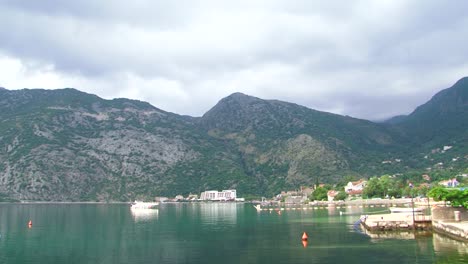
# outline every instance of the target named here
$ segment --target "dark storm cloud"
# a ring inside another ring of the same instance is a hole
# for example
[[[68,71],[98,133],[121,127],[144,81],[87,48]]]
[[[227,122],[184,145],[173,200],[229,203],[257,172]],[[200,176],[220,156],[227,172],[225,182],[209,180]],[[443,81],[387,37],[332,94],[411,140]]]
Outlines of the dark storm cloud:
[[[26,1],[0,0],[0,69],[7,69],[10,73],[0,78],[0,85],[11,89],[23,86],[53,88],[72,86],[107,98],[128,97],[147,101],[160,108],[182,114],[201,115],[223,97],[238,91],[263,98],[284,100],[304,105],[311,108],[369,119],[380,119],[409,112],[441,89],[448,87],[468,71],[468,51],[465,47],[465,39],[468,35],[467,2],[463,1],[216,1],[91,1]]]

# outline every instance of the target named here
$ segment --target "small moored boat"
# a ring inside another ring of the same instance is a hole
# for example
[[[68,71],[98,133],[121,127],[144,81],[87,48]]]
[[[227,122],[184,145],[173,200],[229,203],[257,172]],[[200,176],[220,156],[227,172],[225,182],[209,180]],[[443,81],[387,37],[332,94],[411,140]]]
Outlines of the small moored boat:
[[[424,208],[420,208],[402,207],[391,207],[389,208],[392,214],[393,213],[412,213],[414,209],[415,214],[416,213],[422,213],[423,209]]]

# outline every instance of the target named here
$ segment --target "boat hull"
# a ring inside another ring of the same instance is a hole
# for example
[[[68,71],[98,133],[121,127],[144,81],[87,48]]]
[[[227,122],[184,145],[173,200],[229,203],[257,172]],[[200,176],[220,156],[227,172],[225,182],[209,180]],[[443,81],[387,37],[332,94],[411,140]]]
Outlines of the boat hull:
[[[391,213],[412,213],[414,209],[415,214],[416,213],[422,213],[423,208],[415,208],[399,207],[391,207],[390,209]]]

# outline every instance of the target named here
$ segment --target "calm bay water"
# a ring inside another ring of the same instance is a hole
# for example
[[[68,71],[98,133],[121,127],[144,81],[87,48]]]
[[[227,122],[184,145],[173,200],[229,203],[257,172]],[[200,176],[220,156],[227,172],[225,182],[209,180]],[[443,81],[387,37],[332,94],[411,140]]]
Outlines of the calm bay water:
[[[376,238],[367,235],[353,225],[363,211],[371,209],[354,208],[338,209],[334,208],[302,211],[258,212],[250,204],[198,203],[194,204],[162,204],[158,209],[150,212],[132,213],[128,205],[116,204],[0,204],[0,263],[202,263],[206,264],[223,263],[378,263],[468,263],[468,244],[430,233],[386,234]],[[301,241],[302,231],[309,233],[309,240],[305,248]],[[34,222],[31,228],[26,225],[30,219]],[[386,209],[372,207],[373,211]]]

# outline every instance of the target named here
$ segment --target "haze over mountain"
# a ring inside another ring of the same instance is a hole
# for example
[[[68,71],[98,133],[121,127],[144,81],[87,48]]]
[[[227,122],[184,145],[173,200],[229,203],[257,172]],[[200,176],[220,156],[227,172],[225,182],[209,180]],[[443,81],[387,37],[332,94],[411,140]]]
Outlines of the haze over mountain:
[[[221,189],[236,188],[240,195],[272,195],[286,189],[294,189],[319,182],[336,182],[347,176],[365,177],[387,173],[400,173],[405,170],[422,168],[429,163],[422,158],[432,148],[453,145],[453,152],[446,155],[447,160],[454,155],[460,156],[466,168],[468,117],[468,78],[463,78],[452,87],[442,91],[408,116],[379,123],[314,110],[295,104],[273,100],[265,100],[239,93],[235,93],[223,99],[200,118],[178,115],[164,111],[144,102],[125,99],[106,100],[74,89],[48,90],[35,89],[14,90],[0,89],[0,197],[22,200],[87,201],[126,201],[157,196],[196,193],[209,189]],[[383,160],[400,160],[393,165],[382,165]]]

